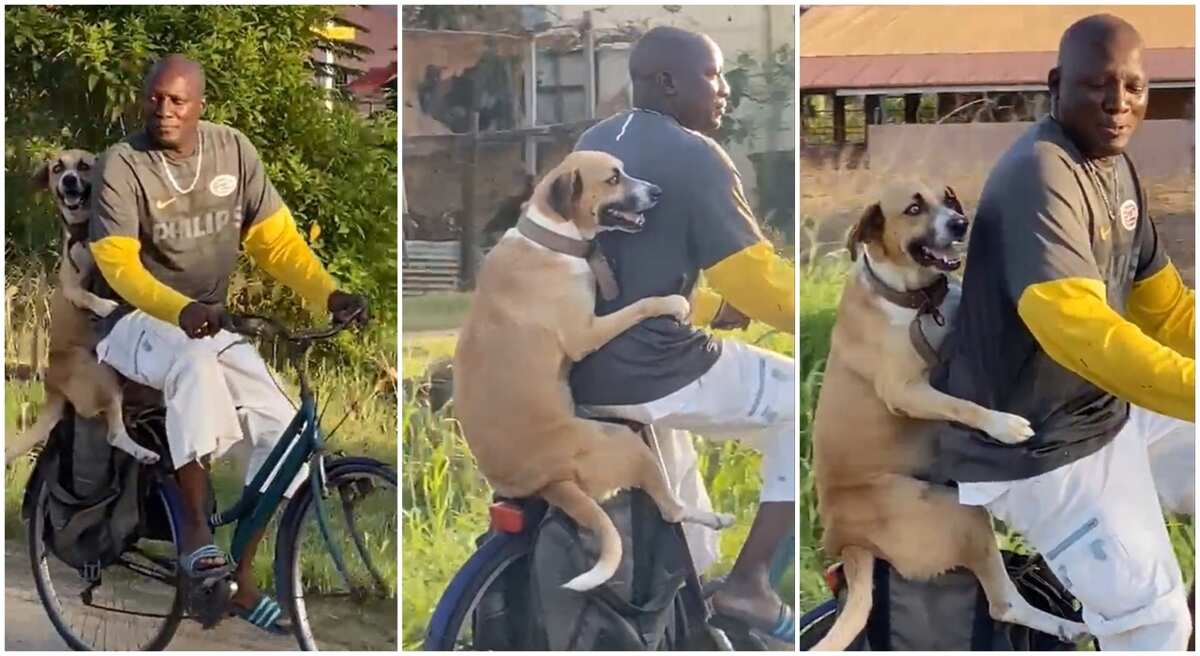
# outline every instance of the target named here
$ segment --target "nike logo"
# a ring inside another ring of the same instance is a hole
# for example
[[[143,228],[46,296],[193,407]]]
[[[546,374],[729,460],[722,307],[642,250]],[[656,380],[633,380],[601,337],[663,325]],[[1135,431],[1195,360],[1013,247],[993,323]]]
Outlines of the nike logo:
[[[1111,226],[1100,226],[1100,237],[1102,241],[1107,241],[1110,235],[1111,231]]]
[[[165,208],[173,203],[178,199],[174,196],[169,199],[165,201],[160,200],[155,202],[156,209],[161,210]]]

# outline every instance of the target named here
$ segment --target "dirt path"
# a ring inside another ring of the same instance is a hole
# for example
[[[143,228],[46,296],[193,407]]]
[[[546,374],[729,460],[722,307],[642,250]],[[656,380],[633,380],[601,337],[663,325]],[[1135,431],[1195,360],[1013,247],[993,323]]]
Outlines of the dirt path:
[[[52,627],[35,591],[27,553],[24,544],[18,541],[7,541],[5,552],[5,651],[61,651],[69,649]],[[222,623],[210,631],[203,631],[196,622],[184,621],[169,646],[169,650],[196,651],[298,651],[298,645],[294,638],[271,636],[239,620],[230,620]],[[363,626],[355,626],[354,631],[363,630]],[[394,639],[395,628],[390,632]]]

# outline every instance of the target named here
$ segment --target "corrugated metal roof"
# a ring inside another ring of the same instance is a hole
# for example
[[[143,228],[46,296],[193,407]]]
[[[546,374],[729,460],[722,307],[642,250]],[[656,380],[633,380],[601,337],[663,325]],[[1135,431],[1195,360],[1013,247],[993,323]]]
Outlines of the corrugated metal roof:
[[[804,90],[842,89],[1016,86],[1027,85],[1044,87],[1048,71],[1056,64],[1056,52],[1017,52],[1013,53],[947,54],[879,56],[807,57],[799,62],[799,87]],[[1143,51],[1144,66],[1152,82],[1192,82],[1194,78],[1194,48],[1162,48]]]
[[[1124,18],[1140,32],[1148,48],[1195,48],[1194,5],[1160,6],[1102,6],[1098,5],[1008,6],[969,5],[965,6],[818,6],[807,10],[799,19],[799,57],[1037,52],[1055,52],[1064,29],[1083,16],[1099,13],[1110,13]]]

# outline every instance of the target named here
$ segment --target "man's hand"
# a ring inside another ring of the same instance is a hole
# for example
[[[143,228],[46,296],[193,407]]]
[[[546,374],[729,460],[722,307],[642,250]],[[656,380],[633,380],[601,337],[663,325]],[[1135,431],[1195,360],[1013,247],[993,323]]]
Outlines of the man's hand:
[[[223,324],[224,312],[222,308],[218,306],[192,301],[185,306],[180,312],[178,319],[179,326],[189,338],[200,338],[215,335],[221,328]]]
[[[339,324],[354,323],[361,326],[366,324],[369,318],[367,299],[362,296],[334,290],[329,296],[327,306],[334,322]]]
[[[748,327],[751,319],[727,302],[722,303],[716,315],[710,323],[710,327],[721,330],[744,329]]]

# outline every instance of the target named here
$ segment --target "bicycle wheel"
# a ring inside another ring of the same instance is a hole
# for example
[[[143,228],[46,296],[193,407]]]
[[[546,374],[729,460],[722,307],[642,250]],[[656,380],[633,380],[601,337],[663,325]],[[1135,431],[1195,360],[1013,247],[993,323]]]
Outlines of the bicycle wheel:
[[[809,611],[802,616],[797,624],[798,634],[798,651],[808,651],[822,639],[832,627],[837,617],[838,606],[836,599],[830,599]]]
[[[486,650],[495,645],[478,645],[475,634],[476,626],[476,612],[493,582],[519,559],[529,554],[531,544],[526,536],[498,532],[487,538],[468,559],[451,580],[432,614],[423,647],[424,651],[445,651],[460,650],[469,651]]]
[[[49,486],[39,478],[33,492],[36,503],[29,524],[27,538],[36,591],[51,623],[70,648],[75,650],[148,651],[164,649],[172,639],[183,616],[183,598],[175,568],[176,538],[172,528],[170,540],[139,539],[117,562],[102,570],[97,584],[91,585],[72,567],[61,562],[50,552],[44,538],[48,513]],[[146,502],[146,513],[171,513],[161,489],[156,487]]]
[[[326,463],[328,497],[323,500],[332,540],[340,547],[346,570],[344,574],[338,571],[317,520],[311,487],[306,482],[288,504],[280,522],[275,558],[278,598],[291,619],[298,642],[303,650],[398,650],[397,584],[398,580],[398,512],[396,474],[389,466],[367,458],[349,458]]]

